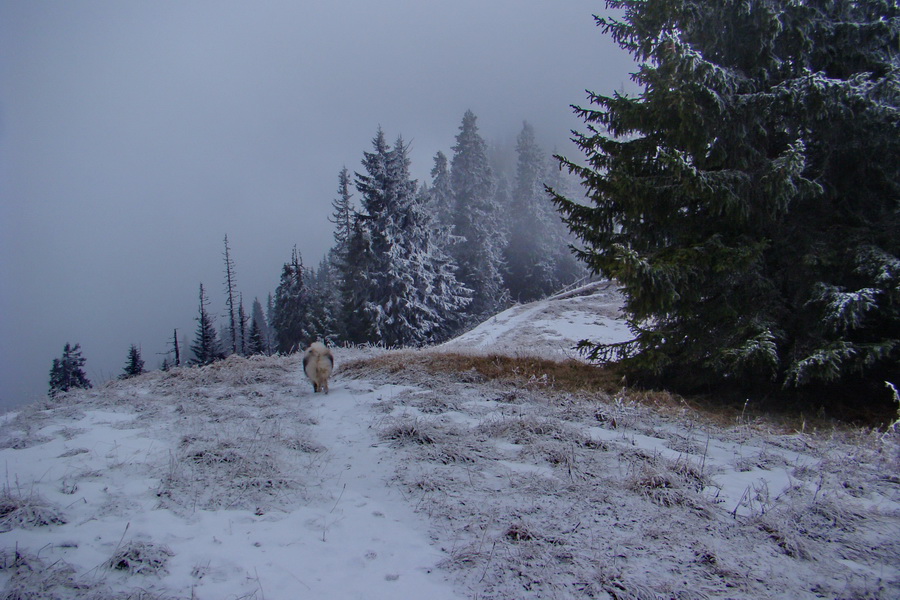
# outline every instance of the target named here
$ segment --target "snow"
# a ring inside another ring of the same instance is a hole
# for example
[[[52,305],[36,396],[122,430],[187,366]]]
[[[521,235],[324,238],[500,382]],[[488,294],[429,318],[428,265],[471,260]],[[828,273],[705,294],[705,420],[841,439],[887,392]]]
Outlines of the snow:
[[[297,357],[232,358],[206,367],[157,372],[71,394],[0,417],[0,455],[6,479],[0,497],[0,581],[5,597],[255,599],[503,598],[896,598],[900,593],[900,492],[898,435],[849,430],[790,432],[758,419],[716,424],[686,407],[662,409],[636,403],[627,396],[565,395],[541,383],[511,386],[467,376],[410,368],[397,372],[377,367],[383,349],[337,350],[337,369],[329,395],[314,395]],[[610,340],[623,336],[615,290],[603,283],[554,299],[512,309],[432,353],[446,349],[566,354],[566,346],[583,324]]]
[[[543,352],[555,357],[568,357],[577,358],[574,348],[583,338],[602,343],[616,343],[630,340],[634,338],[623,319],[621,309],[624,300],[611,282],[602,281],[590,284],[556,298],[552,301],[540,301],[514,306],[498,314],[464,334],[441,345],[440,349],[457,351],[510,354],[539,354]]]

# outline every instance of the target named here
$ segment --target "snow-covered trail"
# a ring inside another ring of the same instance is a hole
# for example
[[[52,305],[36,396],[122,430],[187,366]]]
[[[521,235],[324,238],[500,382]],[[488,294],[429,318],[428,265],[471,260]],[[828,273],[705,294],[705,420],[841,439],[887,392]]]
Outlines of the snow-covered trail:
[[[336,591],[340,590],[340,598],[381,599],[411,598],[452,599],[461,598],[435,567],[445,556],[432,545],[427,535],[428,525],[403,497],[399,487],[390,485],[396,467],[391,448],[379,442],[373,428],[377,418],[371,406],[382,397],[396,394],[397,386],[372,387],[365,382],[337,382],[329,395],[316,394],[302,400],[308,403],[307,410],[317,423],[313,428],[321,443],[328,448],[321,476],[324,496],[335,500],[313,510],[304,527],[316,534],[304,542],[311,547],[305,557],[315,562],[304,567],[304,571],[315,575],[305,581],[310,598],[337,598]]]
[[[54,516],[51,524],[0,527],[0,582],[7,583],[19,553],[28,554],[28,567],[45,573],[24,574],[15,589],[51,594],[64,590],[76,599],[91,591],[102,599],[142,589],[165,598],[295,600],[299,599],[372,600],[427,597],[439,600],[461,599],[436,564],[447,557],[431,542],[428,524],[391,481],[398,467],[394,449],[378,441],[378,415],[372,405],[399,392],[399,386],[335,379],[330,395],[315,394],[296,364],[275,368],[264,378],[245,378],[247,362],[231,362],[241,374],[229,380],[228,369],[150,375],[140,385],[116,384],[103,393],[88,392],[83,411],[62,405],[36,413],[30,420],[8,423],[0,433],[0,463],[6,470],[5,498]],[[158,559],[152,572],[126,573],[104,566],[117,551],[133,543],[148,544],[140,563]],[[279,361],[267,358],[260,363],[271,367]],[[277,481],[293,482],[279,488]],[[254,467],[250,474],[241,465]]]

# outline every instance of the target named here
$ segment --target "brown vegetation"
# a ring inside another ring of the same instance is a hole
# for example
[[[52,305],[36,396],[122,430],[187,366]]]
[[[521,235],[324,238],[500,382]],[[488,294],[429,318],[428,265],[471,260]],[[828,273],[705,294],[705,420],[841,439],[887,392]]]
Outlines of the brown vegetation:
[[[350,377],[368,375],[373,370],[396,376],[403,372],[445,374],[453,374],[461,380],[476,383],[489,381],[522,389],[569,395],[598,395],[600,400],[618,399],[667,412],[692,411],[696,416],[723,426],[737,423],[762,425],[782,431],[802,431],[830,429],[845,423],[866,427],[884,428],[896,414],[862,414],[848,409],[859,405],[848,400],[843,410],[833,403],[811,410],[809,404],[786,403],[777,398],[749,398],[732,393],[681,395],[665,390],[646,388],[631,384],[622,368],[616,364],[596,365],[573,359],[555,360],[526,355],[512,356],[496,354],[470,354],[429,350],[398,350],[347,362],[342,367],[342,374]]]

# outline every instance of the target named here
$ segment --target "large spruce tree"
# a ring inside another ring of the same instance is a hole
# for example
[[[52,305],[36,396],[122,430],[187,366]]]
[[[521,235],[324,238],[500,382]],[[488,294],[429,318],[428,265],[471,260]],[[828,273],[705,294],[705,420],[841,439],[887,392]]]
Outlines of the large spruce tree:
[[[310,295],[306,284],[305,269],[300,254],[295,247],[292,252],[291,262],[284,264],[280,282],[276,290],[271,324],[275,331],[275,351],[285,354],[303,350],[317,338],[310,319]]]
[[[365,276],[357,280],[349,298],[359,314],[364,340],[390,346],[417,345],[439,339],[453,327],[471,300],[469,290],[456,280],[456,265],[437,243],[430,215],[425,206],[425,199],[417,193],[417,183],[410,178],[408,148],[399,138],[392,149],[385,142],[383,132],[380,128],[373,142],[374,151],[364,153],[365,174],[357,174],[356,188],[360,192],[363,212],[359,221],[360,229],[354,245],[369,246],[355,256],[355,269],[361,269],[365,260]]]
[[[429,208],[432,212],[435,224],[440,227],[452,228],[453,222],[454,201],[448,160],[445,153],[438,151],[433,159],[434,165],[431,171],[432,183],[429,193]]]
[[[332,251],[332,258],[335,267],[339,267],[347,258],[347,248],[353,227],[354,211],[352,201],[352,195],[350,191],[351,180],[349,171],[345,166],[339,173],[338,197],[332,200],[332,214],[328,220],[335,225],[333,235],[335,244]]]
[[[499,215],[493,202],[495,181],[493,171],[488,160],[486,143],[478,132],[477,118],[470,109],[464,115],[456,139],[451,165],[451,186],[454,200],[453,215],[454,234],[464,238],[464,242],[451,246],[452,254],[459,267],[458,279],[473,290],[473,300],[468,310],[475,318],[494,314],[507,303],[508,295],[503,282],[504,265],[502,251],[505,241]]]
[[[556,289],[560,283],[555,267],[557,248],[554,244],[555,223],[559,221],[559,216],[552,211],[552,206],[545,189],[546,159],[536,141],[533,127],[526,122],[517,139],[517,162],[515,183],[510,201],[508,242],[505,248],[506,272],[506,285],[513,299],[520,302],[532,301],[547,295]]]
[[[640,63],[633,80],[642,88],[638,95],[590,95],[590,107],[576,109],[588,126],[576,139],[588,162],[562,161],[583,179],[591,204],[556,197],[558,206],[585,247],[579,254],[594,271],[619,280],[626,295],[626,312],[635,335],[634,342],[611,346],[587,344],[591,358],[624,359],[639,371],[692,386],[737,381],[744,385],[800,387],[830,382],[882,384],[887,378],[897,382],[900,357],[900,63],[898,59],[900,9],[895,1],[769,0],[609,0],[607,6],[623,13],[623,19],[597,18],[599,26]]]

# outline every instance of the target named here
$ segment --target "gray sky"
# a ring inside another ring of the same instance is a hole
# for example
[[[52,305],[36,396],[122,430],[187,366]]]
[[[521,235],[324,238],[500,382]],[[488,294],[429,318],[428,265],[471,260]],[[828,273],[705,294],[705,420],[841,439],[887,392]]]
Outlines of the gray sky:
[[[331,243],[330,206],[342,166],[357,171],[379,124],[391,140],[401,133],[412,145],[413,175],[425,180],[437,150],[449,154],[465,109],[474,110],[485,139],[514,139],[524,119],[533,123],[544,146],[575,157],[577,150],[567,142],[569,129],[581,127],[568,105],[585,103],[585,88],[606,93],[626,86],[634,63],[595,27],[591,14],[605,11],[600,0],[308,1],[48,1],[0,0],[0,410],[45,395],[50,365],[66,342],[81,343],[89,377],[97,383],[121,373],[130,343],[139,344],[148,368],[156,368],[174,328],[193,340],[199,282],[209,289],[214,313],[223,314],[223,236],[228,233],[239,287],[247,305],[273,291],[295,243],[308,265],[317,263]]]

